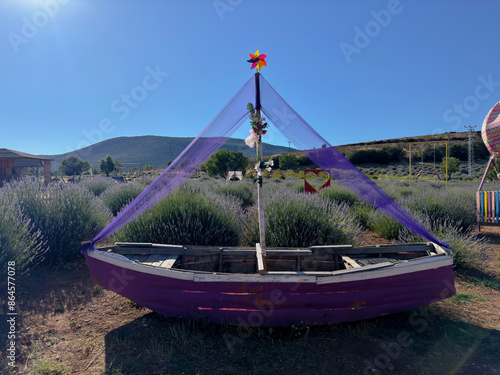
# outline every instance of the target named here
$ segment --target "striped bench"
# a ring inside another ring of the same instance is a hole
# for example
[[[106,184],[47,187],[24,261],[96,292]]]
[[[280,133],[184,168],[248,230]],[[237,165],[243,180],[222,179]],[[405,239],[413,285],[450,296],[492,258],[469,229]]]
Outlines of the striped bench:
[[[493,225],[500,224],[500,191],[477,191],[476,196],[477,217],[478,229],[479,231],[480,225]]]

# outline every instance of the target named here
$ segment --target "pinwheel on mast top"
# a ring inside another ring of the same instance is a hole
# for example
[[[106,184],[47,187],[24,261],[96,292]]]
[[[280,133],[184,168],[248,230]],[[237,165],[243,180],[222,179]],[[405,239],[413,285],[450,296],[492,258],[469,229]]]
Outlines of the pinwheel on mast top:
[[[251,68],[252,69],[256,68],[260,71],[262,67],[263,66],[267,66],[265,59],[268,57],[264,54],[259,54],[259,50],[257,50],[254,55],[250,54],[249,54],[251,59],[247,60],[248,62],[252,63]]]

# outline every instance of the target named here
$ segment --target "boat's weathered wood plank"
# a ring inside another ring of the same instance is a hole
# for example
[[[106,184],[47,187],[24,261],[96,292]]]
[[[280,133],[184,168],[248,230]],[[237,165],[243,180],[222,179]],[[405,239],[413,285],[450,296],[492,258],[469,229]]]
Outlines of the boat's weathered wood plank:
[[[317,284],[325,284],[330,283],[334,281],[336,276],[341,275],[359,272],[368,271],[372,271],[376,269],[384,268],[389,267],[394,265],[394,263],[386,262],[385,263],[381,263],[373,265],[356,268],[346,269],[345,270],[333,271],[331,277],[318,277],[317,280]]]
[[[152,244],[152,248],[156,248],[171,249],[169,248],[177,249],[181,249],[186,248],[182,245],[178,245],[166,244]]]
[[[159,267],[164,268],[172,268],[173,264],[174,265],[178,258],[178,255],[168,255],[161,263],[159,266]]]
[[[116,253],[124,255],[131,254],[146,254],[150,255],[155,254],[181,254],[186,251],[183,249],[178,249],[170,248],[166,249],[160,248],[133,247],[116,247],[114,251]]]
[[[262,253],[262,249],[260,243],[257,243],[256,246],[257,266],[258,266],[257,269],[260,275],[263,275],[265,272],[265,261]]]
[[[146,261],[146,259],[150,256],[147,254],[143,255],[138,255],[137,262],[141,263],[145,261]]]
[[[141,263],[148,265],[153,265],[154,261],[155,263],[159,256],[160,255],[154,254],[155,255],[151,255],[144,261]]]
[[[197,255],[224,254],[235,255],[251,255],[255,254],[256,249],[241,249],[233,248],[235,249],[221,248],[194,248],[178,246],[180,247],[153,247],[149,248],[145,247],[116,247],[114,252],[124,255],[133,254],[147,254],[151,255],[155,254],[174,255],[180,255],[184,254]],[[269,255],[311,255],[312,251],[308,249],[269,249],[265,252]]]
[[[345,248],[347,249],[352,248],[352,245],[318,245],[314,246],[311,246],[310,249],[338,249]]]
[[[160,267],[160,266],[165,260],[168,256],[169,255],[158,255],[155,261],[150,264],[153,266]]]
[[[302,275],[321,276],[332,276],[332,271],[268,271],[267,274],[270,275]]]
[[[356,262],[356,261],[351,258],[346,256],[342,256],[342,260],[350,266],[345,268],[358,268],[362,266]]]
[[[141,243],[123,242],[116,242],[115,245],[121,247],[139,247],[150,248],[152,245],[152,243]]]
[[[337,247],[333,246],[320,246],[322,247],[315,246],[311,247],[311,250],[316,253],[335,254],[343,255],[344,254],[348,255],[359,254],[384,254],[388,253],[411,252],[421,252],[434,251],[434,247],[430,244],[402,244],[392,245],[394,244],[381,245],[354,247],[341,246]]]

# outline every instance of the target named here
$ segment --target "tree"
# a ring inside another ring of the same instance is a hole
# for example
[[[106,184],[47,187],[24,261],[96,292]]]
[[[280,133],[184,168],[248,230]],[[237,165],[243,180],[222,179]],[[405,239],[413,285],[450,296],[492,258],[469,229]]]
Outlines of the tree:
[[[387,153],[389,162],[390,161],[398,161],[402,160],[404,156],[404,152],[402,146],[399,144],[395,146],[388,146],[390,145],[384,146],[382,147],[382,151],[386,153]]]
[[[146,170],[144,171],[151,171],[153,169],[152,165],[145,165],[144,169]]]
[[[99,163],[100,170],[105,173],[108,178],[110,174],[110,173],[114,171],[115,169],[115,163],[112,159],[110,155],[106,155],[108,156],[104,159],[101,159]]]
[[[306,166],[313,165],[313,169],[315,164],[306,156],[304,155],[300,155],[302,156],[297,157],[298,163],[300,166]]]
[[[460,143],[462,144],[450,144],[449,147],[449,153],[450,157],[454,157],[458,159],[463,161],[467,161],[468,159],[468,144],[464,143]]]
[[[448,174],[448,179],[451,175],[451,174],[456,172],[459,170],[460,160],[454,157],[445,158],[447,157],[443,158],[439,168],[439,170],[442,174],[446,173],[446,162],[448,159],[448,164],[447,168]]]
[[[86,172],[91,170],[92,169],[92,165],[87,161],[83,161],[82,170],[82,172]]]
[[[291,169],[295,167],[300,163],[295,155],[286,153],[287,154],[281,154],[279,157],[279,165],[280,169]]]
[[[242,170],[245,175],[245,170],[248,164],[248,158],[243,155],[243,152],[239,151],[238,152],[232,151],[225,149],[220,149],[212,155],[204,165],[203,167],[207,174],[212,177],[226,177],[228,172],[229,171],[233,171]]]
[[[69,176],[77,174],[78,175],[92,167],[88,161],[81,160],[74,156],[70,156],[62,160],[61,164],[59,166],[59,171],[63,174]]]

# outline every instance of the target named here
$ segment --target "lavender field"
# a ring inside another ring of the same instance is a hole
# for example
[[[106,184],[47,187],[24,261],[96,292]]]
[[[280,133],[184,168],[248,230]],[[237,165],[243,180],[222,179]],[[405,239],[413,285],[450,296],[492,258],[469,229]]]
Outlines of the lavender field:
[[[95,178],[77,183],[54,183],[47,186],[32,180],[8,183],[0,189],[0,205],[4,218],[0,223],[0,264],[13,260],[26,271],[40,263],[55,264],[79,258],[81,241],[91,240],[102,228],[144,189],[148,181],[118,183],[109,179]],[[257,240],[258,225],[256,219],[254,182],[249,178],[235,183],[205,177],[189,182],[112,236],[111,241],[155,242],[188,245],[253,246]],[[362,201],[344,187],[336,183],[314,195],[304,194],[304,180],[293,177],[283,179],[267,179],[264,187],[267,201],[266,210],[266,241],[269,246],[304,246],[334,244],[361,244],[366,230],[395,242],[418,242],[423,240]],[[385,181],[379,180],[378,184],[429,229],[437,238],[448,242],[456,255],[455,264],[457,268],[477,267],[487,258],[487,244],[470,231],[475,223],[475,183],[461,182],[446,187],[440,182],[416,182],[410,187],[407,182],[394,180]]]

